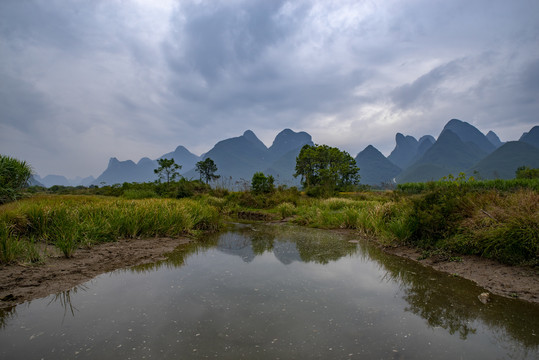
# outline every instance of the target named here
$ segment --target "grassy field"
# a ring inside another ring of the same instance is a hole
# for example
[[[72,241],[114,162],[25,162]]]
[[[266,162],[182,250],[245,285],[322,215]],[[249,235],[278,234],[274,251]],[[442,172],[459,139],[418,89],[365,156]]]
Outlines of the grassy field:
[[[100,242],[114,241],[120,238],[131,238],[165,236],[195,235],[203,231],[213,231],[219,229],[221,222],[219,214],[215,207],[190,199],[154,199],[132,200],[111,197],[57,195],[53,196],[38,196],[0,206],[0,262],[5,263],[21,261],[37,262],[41,260],[40,245],[47,244],[56,246],[66,257],[70,257],[79,246],[89,247]]]
[[[129,189],[128,196],[63,195],[33,196],[27,199],[0,206],[0,263],[7,263],[21,261],[34,262],[42,260],[41,245],[55,245],[68,258],[79,247],[124,238],[191,235],[220,229],[221,221],[241,218],[264,219],[283,219],[300,225],[328,229],[349,229],[373,236],[385,244],[404,244],[423,249],[426,255],[434,254],[452,260],[458,260],[460,255],[472,254],[494,259],[505,264],[539,266],[539,195],[537,180],[520,182],[510,181],[491,182],[443,181],[425,184],[405,184],[395,191],[370,191],[358,193],[343,193],[336,197],[325,199],[307,197],[296,189],[279,189],[269,194],[254,194],[248,191],[236,192],[217,190],[198,194],[191,198],[177,199],[147,198],[136,192],[148,189]]]

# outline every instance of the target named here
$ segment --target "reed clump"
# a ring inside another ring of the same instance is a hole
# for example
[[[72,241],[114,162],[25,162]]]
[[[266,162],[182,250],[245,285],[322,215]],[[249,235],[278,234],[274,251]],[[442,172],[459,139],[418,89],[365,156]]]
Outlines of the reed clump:
[[[98,243],[114,241],[120,238],[132,238],[170,236],[195,235],[201,232],[218,230],[221,223],[219,212],[215,207],[192,199],[149,199],[133,200],[92,196],[41,196],[20,201],[0,208],[0,262],[7,263],[26,258],[27,243],[42,243],[54,245],[68,258],[81,246],[91,246]]]

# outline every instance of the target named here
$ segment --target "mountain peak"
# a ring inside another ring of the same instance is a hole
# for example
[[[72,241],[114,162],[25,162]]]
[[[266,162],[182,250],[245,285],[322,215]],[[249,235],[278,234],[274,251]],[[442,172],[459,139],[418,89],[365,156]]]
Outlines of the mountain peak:
[[[496,133],[492,132],[494,131],[489,131],[486,136],[489,141],[497,148],[504,144],[503,143],[499,138]]]
[[[360,170],[360,182],[364,184],[373,185],[380,185],[383,183],[393,183],[395,178],[401,171],[401,169],[390,161],[377,149],[373,145],[368,145],[365,149],[358,154],[355,159],[356,163]]]
[[[253,139],[259,140],[255,134],[252,130],[246,130],[243,134],[242,136],[250,140],[255,140]]]
[[[523,134],[519,140],[520,141],[525,142],[529,144],[538,148],[539,148],[539,126],[534,126],[530,131]]]
[[[243,134],[242,137],[253,144],[262,151],[268,150],[265,144],[256,136],[254,132],[250,130],[246,130]]]
[[[466,122],[456,119],[452,119],[443,128],[442,132],[446,130],[450,130],[459,137],[462,142],[466,143],[470,142],[473,143],[482,150],[487,153],[490,153],[495,150],[495,146],[490,142],[484,134],[472,125]]]
[[[415,157],[417,153],[418,145],[418,141],[412,136],[406,136],[398,132],[395,137],[396,145],[394,149],[388,157],[391,162],[401,168],[406,168],[412,161]]]
[[[283,155],[288,152],[302,147],[306,144],[313,145],[312,138],[308,133],[304,132],[295,132],[290,129],[283,129],[275,138],[272,144],[269,149],[272,158],[276,158]]]

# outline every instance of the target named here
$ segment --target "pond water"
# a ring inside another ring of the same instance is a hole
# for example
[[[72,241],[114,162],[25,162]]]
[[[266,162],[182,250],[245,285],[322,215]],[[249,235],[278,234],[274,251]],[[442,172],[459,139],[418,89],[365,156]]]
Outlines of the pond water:
[[[107,273],[69,291],[20,305],[0,314],[0,359],[69,359],[73,358],[128,359],[161,358],[288,359],[410,359],[423,358],[446,359],[539,359],[539,306],[521,301],[493,296],[491,303],[483,304],[476,298],[483,290],[467,280],[433,271],[413,262],[385,254],[364,241],[355,242],[353,237],[332,232],[277,225],[237,225],[229,231],[212,236],[202,242],[178,248],[167,261]]]

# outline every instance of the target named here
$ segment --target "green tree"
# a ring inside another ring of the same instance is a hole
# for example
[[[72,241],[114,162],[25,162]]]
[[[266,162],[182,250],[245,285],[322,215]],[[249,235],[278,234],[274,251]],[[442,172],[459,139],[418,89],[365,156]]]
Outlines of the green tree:
[[[269,175],[270,176],[266,176],[261,172],[257,172],[252,176],[251,187],[251,191],[256,194],[269,193],[274,191],[274,180],[273,176]]]
[[[200,180],[204,180],[206,184],[208,184],[210,180],[211,181],[218,179],[221,175],[216,175],[215,173],[218,169],[216,165],[212,159],[210,158],[206,158],[205,160],[197,162],[196,165],[196,171],[199,172],[200,176]]]
[[[19,197],[22,189],[28,185],[32,172],[30,165],[25,162],[8,156],[0,155],[0,204],[15,200]]]
[[[538,179],[539,177],[539,168],[530,168],[526,166],[520,166],[516,171],[516,178],[519,179]]]
[[[181,169],[181,165],[176,164],[173,158],[169,159],[163,158],[157,160],[159,165],[158,169],[154,169],[154,173],[158,175],[159,179],[159,182],[165,178],[168,186],[172,180],[173,181],[180,176],[178,170]]]
[[[295,177],[301,176],[301,182],[304,188],[318,187],[329,193],[339,190],[343,190],[350,186],[359,184],[359,170],[354,159],[345,151],[326,145],[305,145],[296,159]]]

